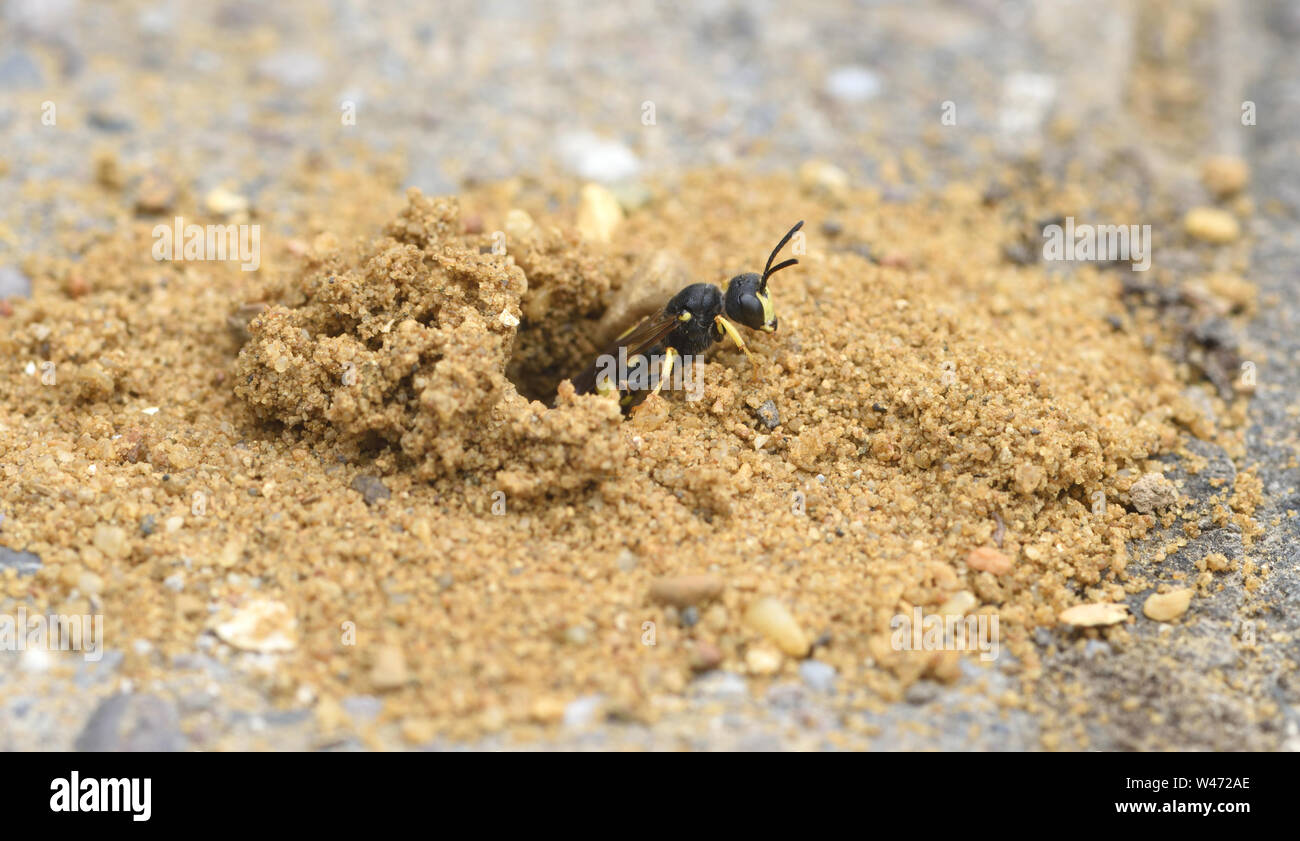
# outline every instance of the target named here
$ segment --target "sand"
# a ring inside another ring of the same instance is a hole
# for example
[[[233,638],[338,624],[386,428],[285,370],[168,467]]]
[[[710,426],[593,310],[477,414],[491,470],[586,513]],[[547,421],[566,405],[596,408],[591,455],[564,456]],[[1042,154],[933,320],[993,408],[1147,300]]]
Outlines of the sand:
[[[894,650],[890,619],[914,610],[998,616],[1002,643],[1027,687],[1042,677],[1032,633],[1075,605],[1119,601],[1151,584],[1127,575],[1128,544],[1183,514],[1179,498],[1134,506],[1131,487],[1184,445],[1189,431],[1238,447],[1239,397],[1212,387],[1196,360],[1166,352],[1188,343],[1121,270],[1078,263],[1066,274],[1012,255],[1037,220],[1092,208],[1082,185],[1047,185],[1016,172],[899,202],[867,189],[719,170],[662,179],[598,242],[579,233],[581,183],[514,179],[439,198],[400,192],[382,172],[314,176],[301,212],[256,218],[267,229],[261,270],[243,273],[232,263],[153,261],[150,228],[173,213],[220,218],[197,201],[131,217],[72,261],[32,259],[33,298],[13,301],[0,329],[6,388],[0,402],[1,542],[42,557],[37,575],[0,577],[0,605],[105,615],[107,645],[127,650],[122,678],[144,685],[196,647],[252,675],[283,705],[312,705],[322,740],[349,724],[339,699],[374,691],[408,743],[505,731],[527,739],[558,723],[572,700],[599,694],[603,718],[654,722],[702,667],[738,671],[758,685],[792,675],[806,655],[833,666],[859,705],[899,699],[917,679],[956,680],[961,653]],[[624,421],[612,402],[564,386],[600,347],[603,314],[635,302],[651,263],[669,251],[695,282],[759,269],[776,238],[798,219],[807,220],[799,265],[772,279],[780,331],[745,336],[760,363],[756,381],[743,353],[723,346],[702,365],[703,399],[667,393]],[[1244,472],[1221,517],[1251,534],[1257,493]],[[1182,305],[1233,311],[1222,295],[1245,282],[1206,275],[1202,293]],[[1236,562],[1205,562],[1202,589]]]

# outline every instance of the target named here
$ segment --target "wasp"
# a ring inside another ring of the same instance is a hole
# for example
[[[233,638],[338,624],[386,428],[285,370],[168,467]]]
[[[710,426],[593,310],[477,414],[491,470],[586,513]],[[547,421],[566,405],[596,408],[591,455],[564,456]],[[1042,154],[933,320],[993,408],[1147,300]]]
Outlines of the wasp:
[[[768,333],[776,332],[779,323],[768,290],[768,280],[775,273],[799,263],[794,257],[773,265],[778,255],[805,223],[799,220],[782,238],[771,253],[761,274],[752,272],[736,275],[728,282],[725,292],[713,283],[690,284],[673,296],[658,312],[646,317],[619,336],[605,354],[573,381],[576,393],[618,394],[622,411],[627,414],[651,395],[657,395],[669,378],[678,359],[682,360],[683,367],[714,344],[729,339],[747,356],[757,375],[757,364],[737,326]],[[652,360],[660,360],[657,373],[651,370]]]

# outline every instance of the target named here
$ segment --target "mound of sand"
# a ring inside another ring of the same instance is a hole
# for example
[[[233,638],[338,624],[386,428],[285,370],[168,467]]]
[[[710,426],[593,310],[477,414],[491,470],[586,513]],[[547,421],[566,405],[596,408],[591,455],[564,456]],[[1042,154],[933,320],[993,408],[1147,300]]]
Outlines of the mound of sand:
[[[578,489],[616,472],[625,463],[625,449],[618,431],[619,416],[606,402],[563,399],[551,410],[522,398],[505,375],[530,280],[511,257],[480,246],[465,236],[455,199],[430,200],[413,190],[408,205],[353,266],[342,266],[337,255],[325,255],[301,279],[301,305],[272,305],[248,323],[249,338],[234,365],[235,391],[262,420],[279,422],[325,444],[370,452],[389,444],[404,454],[415,476],[426,479],[445,474],[479,473],[511,496]],[[546,269],[541,246],[527,265],[538,266],[532,300],[584,292],[583,276]]]

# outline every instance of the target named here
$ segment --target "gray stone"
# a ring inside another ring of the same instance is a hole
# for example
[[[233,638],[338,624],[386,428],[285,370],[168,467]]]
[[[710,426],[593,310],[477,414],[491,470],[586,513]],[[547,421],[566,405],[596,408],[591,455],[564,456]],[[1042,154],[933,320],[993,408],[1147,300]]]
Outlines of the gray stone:
[[[695,691],[698,695],[713,699],[742,699],[749,696],[749,687],[743,676],[732,672],[715,670],[700,675],[692,684]]]
[[[169,702],[152,695],[116,694],[105,699],[96,709],[75,741],[74,750],[81,752],[174,752],[185,748],[185,739],[179,728],[176,708]]]
[[[1106,642],[1102,640],[1096,640],[1090,639],[1085,644],[1083,655],[1086,658],[1090,659],[1096,656],[1109,656],[1111,653],[1111,646]]]
[[[936,683],[926,680],[921,680],[911,685],[906,691],[904,697],[907,702],[914,705],[920,705],[928,703],[937,698],[940,692],[940,687]]]
[[[267,57],[257,64],[258,74],[284,87],[300,89],[310,87],[324,77],[325,65],[318,56],[308,52],[293,50],[283,50]]]
[[[29,297],[31,293],[31,283],[29,278],[15,267],[9,266],[0,266],[0,299],[8,297]]]
[[[799,672],[804,684],[815,691],[825,693],[833,693],[836,687],[837,671],[833,666],[813,659],[806,659],[799,664]]]
[[[372,695],[355,695],[343,698],[340,703],[343,709],[356,724],[368,723],[376,719],[382,711],[383,701]]]
[[[799,684],[789,683],[779,683],[770,687],[765,696],[765,701],[775,709],[786,711],[795,711],[804,708],[808,701],[808,696],[805,688]]]
[[[379,478],[368,475],[359,475],[350,483],[350,488],[362,494],[364,501],[369,507],[382,500],[388,500],[391,496],[391,492]]]
[[[74,678],[77,685],[84,688],[107,681],[115,676],[124,659],[124,653],[119,650],[103,651],[101,658],[97,660],[85,660],[78,668]]]
[[[77,15],[77,4],[72,0],[8,0],[3,6],[4,17],[11,22],[16,30],[45,37],[55,37],[65,33],[72,26]]]
[[[88,114],[89,125],[99,130],[112,133],[121,133],[131,130],[133,123],[130,117],[123,113],[106,107],[97,107]]]
[[[33,575],[43,565],[39,556],[31,552],[19,551],[0,546],[0,570],[11,568],[16,569],[19,576]]]
[[[0,88],[12,90],[38,88],[44,83],[44,78],[39,66],[31,56],[23,51],[12,52],[0,59]]]
[[[603,701],[603,696],[597,694],[581,697],[569,703],[564,710],[563,722],[566,727],[580,728],[596,723]]]

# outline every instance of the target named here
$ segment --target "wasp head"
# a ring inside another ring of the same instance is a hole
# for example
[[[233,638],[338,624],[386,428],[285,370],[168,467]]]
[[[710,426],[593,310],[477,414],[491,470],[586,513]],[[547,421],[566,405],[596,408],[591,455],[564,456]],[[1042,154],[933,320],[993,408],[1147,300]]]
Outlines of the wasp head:
[[[798,263],[797,259],[790,259],[773,266],[773,261],[777,255],[803,225],[801,220],[784,236],[770,255],[762,275],[755,273],[747,273],[733,277],[727,287],[725,298],[725,311],[728,318],[753,329],[768,332],[776,332],[778,322],[767,288],[767,281],[772,274]]]
[[[761,276],[755,273],[747,273],[733,277],[728,284],[724,302],[726,316],[736,322],[752,329],[773,332],[777,329],[777,320],[769,294],[764,287]]]

